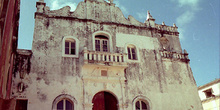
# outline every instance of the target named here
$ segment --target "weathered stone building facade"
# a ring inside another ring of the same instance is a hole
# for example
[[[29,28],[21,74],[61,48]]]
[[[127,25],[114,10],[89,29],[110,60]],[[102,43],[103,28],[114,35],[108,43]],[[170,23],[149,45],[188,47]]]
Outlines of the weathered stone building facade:
[[[13,81],[13,89],[12,96],[22,100],[26,100],[28,110],[35,110],[39,109],[44,110],[120,110],[202,110],[201,102],[198,95],[196,84],[194,80],[192,72],[189,65],[189,60],[187,52],[182,50],[179,39],[179,35],[176,25],[168,26],[164,24],[156,24],[154,19],[148,11],[147,19],[143,24],[131,16],[126,19],[120,9],[110,0],[107,2],[103,0],[85,0],[79,3],[75,11],[70,13],[70,7],[66,6],[58,10],[50,10],[42,0],[36,4],[37,10],[35,14],[35,25],[32,52],[19,51],[21,55],[28,56],[22,65],[15,74]],[[21,71],[20,69],[26,69]]]

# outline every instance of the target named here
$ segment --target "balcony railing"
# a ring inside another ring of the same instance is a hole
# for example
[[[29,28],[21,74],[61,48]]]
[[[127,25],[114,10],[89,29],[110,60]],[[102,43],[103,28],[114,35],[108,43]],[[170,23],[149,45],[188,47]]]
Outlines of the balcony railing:
[[[113,66],[127,66],[127,54],[125,53],[116,53],[104,52],[94,51],[90,51],[86,49],[85,48],[83,52],[84,56],[84,64],[96,64],[100,65]]]
[[[188,57],[188,53],[184,52],[185,53],[179,53],[167,51],[160,51],[161,57],[165,58],[176,59],[186,62],[189,62],[190,61]]]

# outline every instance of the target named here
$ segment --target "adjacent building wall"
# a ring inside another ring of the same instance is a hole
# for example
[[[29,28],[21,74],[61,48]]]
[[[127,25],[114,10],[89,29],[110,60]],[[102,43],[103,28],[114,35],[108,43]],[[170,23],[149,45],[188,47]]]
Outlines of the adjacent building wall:
[[[1,0],[0,3],[0,109],[5,110],[11,110],[14,108],[15,104],[15,100],[12,100],[10,99],[11,89],[12,75],[14,58],[16,53],[17,46],[18,28],[19,14],[20,0]]]
[[[220,110],[220,79],[217,79],[209,83],[198,87],[198,91],[200,98],[201,99],[204,110]]]

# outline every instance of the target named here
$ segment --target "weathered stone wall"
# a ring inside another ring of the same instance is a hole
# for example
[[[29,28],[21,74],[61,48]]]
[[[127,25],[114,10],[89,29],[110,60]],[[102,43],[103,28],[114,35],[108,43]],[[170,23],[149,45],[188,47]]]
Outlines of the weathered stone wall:
[[[21,99],[28,99],[28,109],[33,110],[38,109],[40,105],[42,110],[51,110],[56,97],[63,94],[67,94],[73,97],[75,109],[80,110],[91,110],[93,96],[100,91],[107,91],[114,95],[118,101],[119,110],[133,110],[135,98],[142,97],[147,101],[151,110],[201,110],[201,103],[198,97],[197,88],[188,62],[177,59],[163,57],[160,53],[163,49],[160,39],[164,36],[168,41],[170,51],[176,53],[182,53],[177,30],[177,27],[163,26],[171,29],[168,31],[162,30],[156,27],[151,27],[148,21],[141,23],[136,20],[131,16],[127,19],[125,18],[120,9],[111,3],[94,1],[90,0],[86,0],[80,3],[75,12],[70,12],[70,7],[65,7],[59,10],[50,11],[48,7],[45,7],[45,3],[38,2],[38,9],[35,15],[35,27],[32,50],[33,54],[31,60],[31,70],[29,74],[25,76],[24,82],[25,86],[25,90],[19,93],[17,90],[17,86],[20,81],[18,76],[15,77],[13,81],[13,96]],[[90,51],[94,51],[94,32],[107,33],[109,34],[110,46],[111,54],[116,53],[127,53],[126,49],[128,44],[132,44],[136,46],[137,50],[137,60],[134,61],[126,59],[125,66],[118,63],[112,64],[112,66],[108,66],[100,64],[86,64],[83,53],[86,49]],[[73,36],[79,40],[79,57],[75,58],[62,56],[62,51],[63,47],[62,43],[64,36]],[[100,76],[100,70],[106,70],[109,76]]]

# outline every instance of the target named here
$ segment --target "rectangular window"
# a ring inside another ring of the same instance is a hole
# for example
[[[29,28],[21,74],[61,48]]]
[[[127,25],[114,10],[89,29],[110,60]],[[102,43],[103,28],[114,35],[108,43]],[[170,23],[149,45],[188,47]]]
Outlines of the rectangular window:
[[[65,54],[74,55],[76,54],[76,46],[75,42],[71,41],[66,41],[65,44]]]
[[[65,42],[65,54],[69,54],[69,42]]]
[[[28,100],[17,100],[16,102],[16,106],[15,110],[27,110],[27,108]]]
[[[128,57],[128,59],[133,60],[137,60],[137,55],[136,57],[137,52],[136,54],[136,48],[134,47],[127,47]]]
[[[103,45],[102,43],[103,48],[103,52],[108,52],[108,41],[107,40],[103,40]]]
[[[74,55],[75,55],[75,42],[71,42],[71,54]]]
[[[75,49],[71,49],[71,54],[74,55],[75,55]]]
[[[136,59],[136,53],[134,48],[131,48],[132,54],[132,59]]]
[[[130,48],[127,48],[128,54],[128,59],[131,59],[131,55]]]

